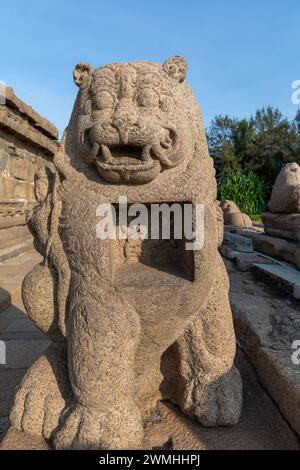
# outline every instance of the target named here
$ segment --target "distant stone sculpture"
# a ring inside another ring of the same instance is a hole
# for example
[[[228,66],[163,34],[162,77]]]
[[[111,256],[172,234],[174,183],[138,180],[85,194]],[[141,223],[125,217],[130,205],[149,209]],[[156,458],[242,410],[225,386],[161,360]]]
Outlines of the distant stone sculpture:
[[[52,165],[36,175],[36,191],[39,204],[33,212],[28,224],[35,235],[37,249],[44,255],[44,263],[36,267],[23,281],[23,299],[29,316],[39,328],[53,339],[51,347],[28,371],[17,393],[11,416],[12,425],[22,431],[52,439],[55,449],[119,449],[140,447],[143,434],[143,425],[157,418],[157,401],[163,397],[179,405],[181,410],[206,426],[233,425],[239,421],[242,402],[242,386],[240,374],[233,364],[235,353],[235,337],[228,295],[228,277],[217,249],[221,236],[216,200],[216,185],[212,160],[209,156],[199,109],[195,98],[185,79],[187,66],[183,58],[175,56],[162,65],[149,62],[115,63],[94,69],[83,63],[75,67],[74,80],[80,88],[70,121]],[[204,244],[200,250],[186,251],[184,240],[171,239],[101,240],[96,236],[97,210],[100,204],[111,203],[118,209],[119,196],[127,197],[128,205],[157,203],[204,204]]]
[[[296,162],[285,164],[277,177],[273,187],[268,207],[269,210],[261,214],[262,219],[266,233],[275,236],[300,242],[300,167]]]
[[[221,201],[220,206],[223,212],[224,220],[224,224],[227,225],[237,226],[247,228],[251,228],[252,226],[252,222],[250,217],[246,214],[241,212],[240,210],[234,202],[229,200],[225,200]]]

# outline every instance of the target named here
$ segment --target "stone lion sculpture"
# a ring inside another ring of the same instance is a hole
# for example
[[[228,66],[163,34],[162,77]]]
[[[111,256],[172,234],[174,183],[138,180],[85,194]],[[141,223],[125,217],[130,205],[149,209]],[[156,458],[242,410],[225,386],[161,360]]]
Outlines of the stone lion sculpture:
[[[268,207],[271,212],[280,213],[300,213],[300,166],[295,162],[287,163],[281,170],[277,177],[273,187]]]
[[[51,440],[55,449],[121,449],[141,447],[144,424],[158,418],[157,404],[160,399],[169,399],[183,411],[206,426],[233,425],[239,421],[242,402],[242,385],[239,371],[233,366],[236,344],[228,293],[228,277],[217,248],[221,241],[213,164],[209,156],[199,109],[194,96],[185,80],[187,65],[183,58],[175,56],[162,65],[149,62],[115,63],[97,68],[81,63],[74,68],[74,81],[80,88],[70,120],[52,166],[36,174],[36,193],[39,203],[29,218],[28,224],[35,238],[36,247],[45,259],[24,280],[22,289],[24,304],[31,320],[53,340],[51,346],[30,368],[19,387],[11,415],[11,424],[19,430]],[[178,240],[144,240],[134,246],[125,240],[101,240],[96,236],[97,208],[102,203],[118,204],[120,194],[127,197],[129,203],[191,203],[204,205],[204,243],[201,249],[187,252]]]
[[[229,200],[221,200],[220,206],[223,212],[224,222],[225,225],[230,225],[242,227],[247,228],[251,228],[253,224],[251,218],[246,214],[241,212],[240,210],[234,202]]]
[[[268,204],[268,210],[262,213],[261,216],[265,231],[269,235],[299,242],[300,240],[300,166],[295,162],[288,163],[281,169],[275,181],[271,194],[270,200]]]

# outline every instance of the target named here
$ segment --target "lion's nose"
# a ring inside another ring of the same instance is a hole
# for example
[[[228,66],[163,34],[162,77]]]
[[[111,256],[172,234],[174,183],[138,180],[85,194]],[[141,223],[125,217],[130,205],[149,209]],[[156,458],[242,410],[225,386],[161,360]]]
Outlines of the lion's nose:
[[[135,114],[133,113],[127,112],[123,112],[120,114],[118,114],[114,116],[112,121],[113,125],[118,131],[121,139],[125,145],[128,141],[128,136],[131,129],[138,124],[137,118]]]

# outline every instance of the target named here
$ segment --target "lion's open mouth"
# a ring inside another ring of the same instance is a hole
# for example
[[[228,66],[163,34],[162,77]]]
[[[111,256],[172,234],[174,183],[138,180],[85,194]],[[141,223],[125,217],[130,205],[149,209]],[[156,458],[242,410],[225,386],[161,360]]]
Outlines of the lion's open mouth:
[[[143,145],[134,143],[126,144],[106,144],[98,142],[93,139],[91,129],[87,129],[82,133],[81,142],[81,146],[85,160],[90,164],[95,164],[98,172],[104,179],[113,182],[123,182],[136,184],[140,184],[149,182],[156,178],[163,168],[171,168],[180,164],[181,154],[179,154],[180,159],[173,157],[176,152],[177,136],[175,130],[167,129],[164,136],[159,139],[156,143]]]
[[[152,164],[152,160],[149,146],[129,145],[112,145],[108,146],[101,143],[97,157],[98,161],[107,165],[120,166],[125,167],[129,167],[138,165],[142,165],[144,167]]]

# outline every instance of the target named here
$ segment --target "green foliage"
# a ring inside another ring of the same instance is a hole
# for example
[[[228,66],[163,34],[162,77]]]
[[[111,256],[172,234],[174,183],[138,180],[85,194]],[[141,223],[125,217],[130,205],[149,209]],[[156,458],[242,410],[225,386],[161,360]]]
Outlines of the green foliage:
[[[245,174],[236,171],[229,176],[220,178],[218,182],[218,199],[222,200],[226,199],[234,201],[241,211],[251,215],[255,215],[265,210],[269,199],[271,186],[263,179],[252,172]]]
[[[245,173],[253,172],[271,184],[273,184],[279,171],[285,163],[295,161],[300,163],[300,112],[298,111],[294,121],[290,122],[284,118],[278,109],[267,107],[257,111],[254,116],[247,119],[237,119],[226,116],[216,116],[208,130],[207,135],[210,154],[214,160],[217,178],[226,177],[237,171]]]
[[[261,216],[258,214],[251,214],[251,218],[253,222],[262,222]]]

